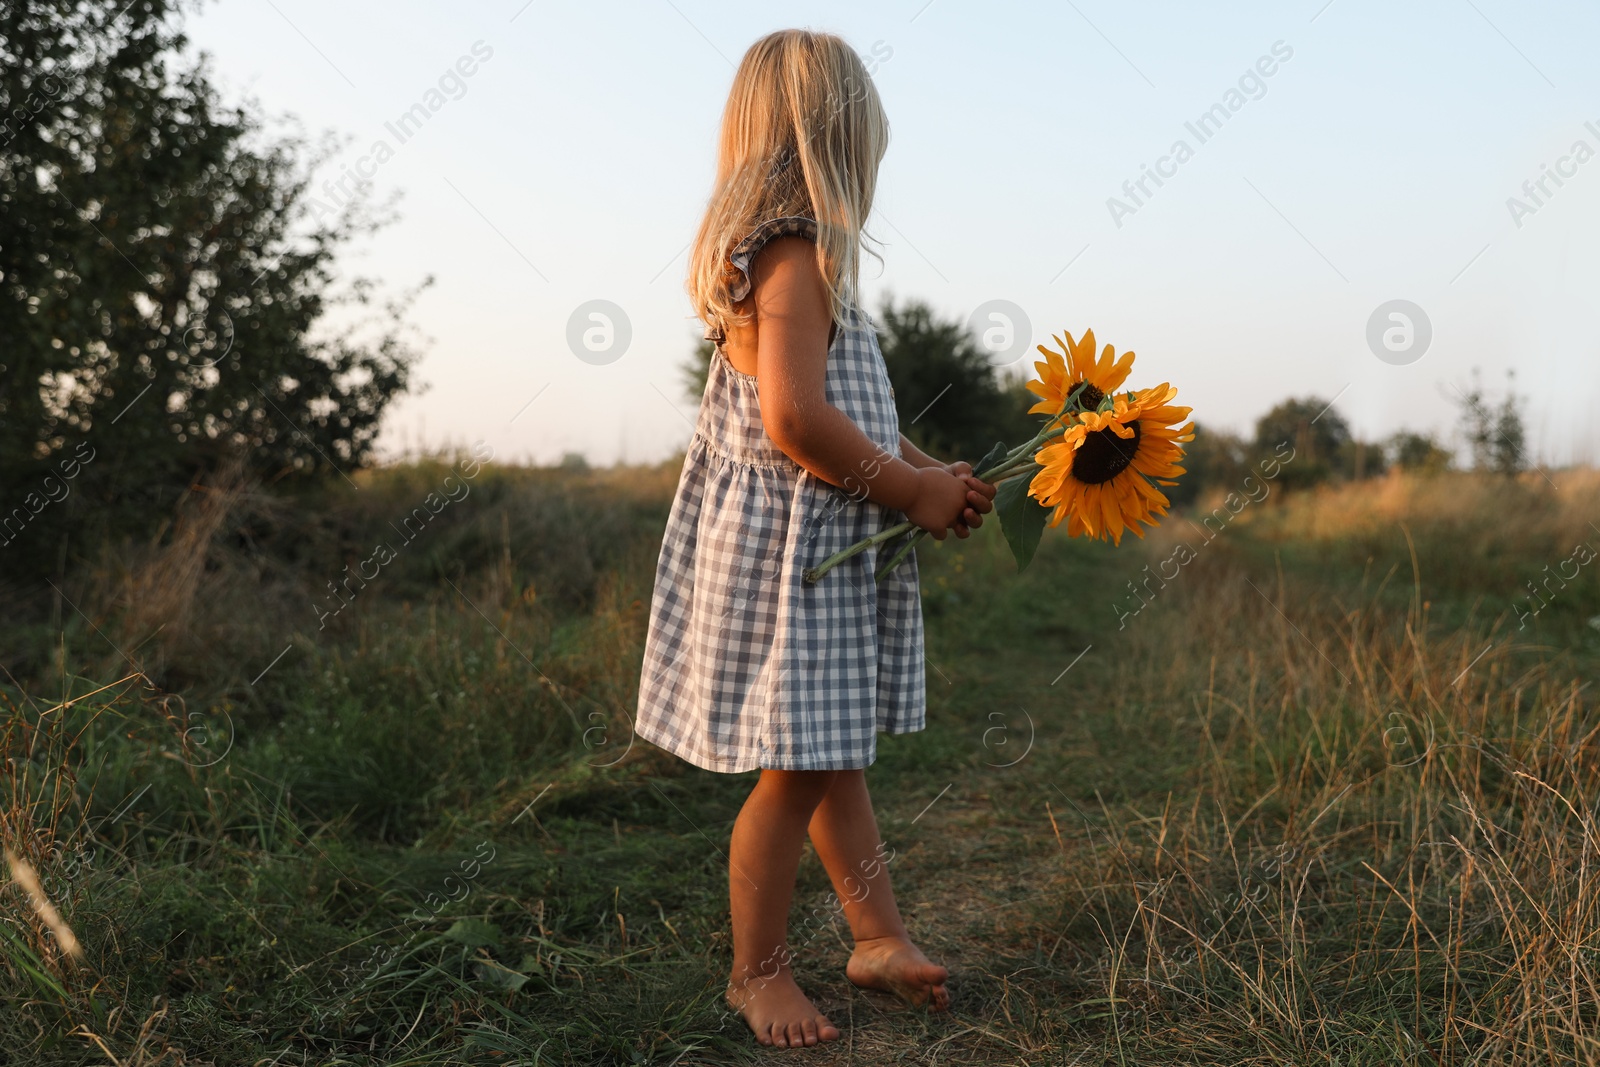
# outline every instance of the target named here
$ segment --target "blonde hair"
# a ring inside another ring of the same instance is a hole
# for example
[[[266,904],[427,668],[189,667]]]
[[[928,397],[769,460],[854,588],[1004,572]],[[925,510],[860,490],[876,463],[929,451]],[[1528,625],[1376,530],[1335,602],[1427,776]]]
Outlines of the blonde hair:
[[[729,283],[738,276],[728,259],[737,242],[764,221],[784,216],[805,216],[817,221],[816,261],[829,291],[832,318],[844,326],[855,300],[864,224],[872,206],[878,167],[888,143],[889,129],[876,89],[858,55],[837,35],[785,29],[762,38],[749,47],[736,73],[722,120],[715,187],[690,253],[687,288],[697,314],[709,325],[750,319],[735,309]]]

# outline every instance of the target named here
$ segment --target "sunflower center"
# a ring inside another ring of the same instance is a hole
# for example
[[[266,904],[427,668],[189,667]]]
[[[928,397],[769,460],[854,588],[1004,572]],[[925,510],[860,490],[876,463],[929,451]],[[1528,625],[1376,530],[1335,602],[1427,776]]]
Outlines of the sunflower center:
[[[1120,438],[1112,429],[1088,432],[1082,444],[1075,454],[1072,467],[1072,475],[1076,480],[1085,484],[1100,484],[1110,481],[1128,467],[1134,459],[1141,433],[1140,423],[1136,421],[1128,424],[1134,432],[1132,438]]]
[[[1104,398],[1104,393],[1094,385],[1085,383],[1079,396],[1079,405],[1083,410],[1095,411]]]

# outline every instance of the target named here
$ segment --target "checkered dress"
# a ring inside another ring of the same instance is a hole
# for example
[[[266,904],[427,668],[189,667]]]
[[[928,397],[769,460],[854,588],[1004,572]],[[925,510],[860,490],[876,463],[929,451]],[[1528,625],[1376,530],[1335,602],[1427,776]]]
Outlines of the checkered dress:
[[[712,326],[705,336],[718,342],[660,552],[642,670],[637,719],[637,735],[704,769],[734,773],[759,768],[818,770],[864,768],[875,761],[876,732],[907,733],[925,727],[923,635],[916,560],[909,556],[879,585],[873,577],[881,555],[872,548],[837,566],[814,585],[803,582],[802,571],[855,542],[905,519],[902,513],[856,498],[803,470],[774,444],[762,427],[756,379],[733,368],[721,350],[722,331]],[[841,324],[828,352],[825,396],[889,454],[900,456],[898,422],[887,372],[871,325],[858,311],[850,328]],[[817,236],[813,220],[791,217],[765,222],[735,247],[730,259],[744,276],[732,287],[735,300],[749,295],[752,260],[765,242],[779,235]]]

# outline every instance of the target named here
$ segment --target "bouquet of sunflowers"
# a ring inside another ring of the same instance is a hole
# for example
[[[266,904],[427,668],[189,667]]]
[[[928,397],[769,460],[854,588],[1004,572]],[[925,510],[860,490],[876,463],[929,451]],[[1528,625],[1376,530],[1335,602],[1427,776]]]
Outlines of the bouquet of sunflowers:
[[[1172,486],[1182,472],[1183,444],[1193,440],[1193,422],[1184,422],[1192,409],[1171,405],[1178,391],[1167,382],[1148,389],[1117,392],[1130,373],[1136,353],[1127,350],[1118,360],[1109,343],[1096,360],[1094,331],[1087,329],[1080,340],[1054,338],[1060,352],[1037,345],[1045,359],[1034,364],[1038,376],[1025,387],[1041,399],[1028,410],[1048,416],[1030,441],[1011,449],[999,442],[974,467],[977,477],[998,486],[994,509],[1020,570],[1030,563],[1044,528],[1067,522],[1067,535],[1111,540],[1116,545],[1127,530],[1143,538],[1140,522],[1153,527],[1166,512],[1170,502],[1158,486]],[[904,559],[927,532],[906,521],[852,545],[805,572],[806,581],[814,582],[837,564],[873,546],[889,543],[911,534],[876,575],[880,580]]]

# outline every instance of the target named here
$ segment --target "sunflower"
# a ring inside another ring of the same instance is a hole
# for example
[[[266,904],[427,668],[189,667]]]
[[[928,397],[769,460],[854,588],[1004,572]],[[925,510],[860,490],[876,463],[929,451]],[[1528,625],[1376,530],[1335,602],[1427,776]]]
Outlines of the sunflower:
[[[1067,398],[1080,383],[1089,383],[1080,395],[1080,406],[1092,411],[1124,381],[1131,369],[1135,356],[1133,351],[1124,352],[1120,359],[1113,362],[1114,352],[1112,345],[1106,345],[1098,362],[1095,357],[1095,336],[1092,329],[1084,331],[1081,341],[1075,342],[1069,332],[1065,332],[1065,342],[1059,337],[1052,337],[1061,349],[1059,353],[1042,345],[1036,346],[1046,360],[1034,363],[1039,380],[1026,382],[1026,388],[1042,399],[1029,409],[1029,413],[1059,414]]]
[[[1067,518],[1069,535],[1111,540],[1118,545],[1125,528],[1142,538],[1139,522],[1154,526],[1170,504],[1157,485],[1174,486],[1173,478],[1182,473],[1183,443],[1193,440],[1193,424],[1176,425],[1190,414],[1191,408],[1170,405],[1178,391],[1166,383],[1153,388],[1115,396],[1109,410],[1083,412],[1061,437],[1040,449],[1034,459],[1042,466],[1031,481],[1028,492],[1046,507],[1055,509],[1048,523],[1054,528]],[[1110,346],[1100,367],[1108,367]]]

